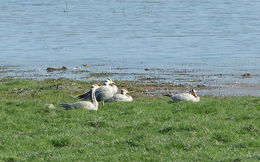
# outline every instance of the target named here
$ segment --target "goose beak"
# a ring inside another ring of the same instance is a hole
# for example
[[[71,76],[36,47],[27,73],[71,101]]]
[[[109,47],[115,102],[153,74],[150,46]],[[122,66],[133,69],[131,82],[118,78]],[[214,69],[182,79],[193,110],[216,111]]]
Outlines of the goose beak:
[[[92,88],[99,88],[100,86],[96,84],[92,85]]]
[[[115,81],[114,83],[111,79],[110,84],[115,84]]]
[[[107,81],[111,84],[115,84],[115,82],[113,82],[111,78],[107,78],[107,80],[105,81]]]

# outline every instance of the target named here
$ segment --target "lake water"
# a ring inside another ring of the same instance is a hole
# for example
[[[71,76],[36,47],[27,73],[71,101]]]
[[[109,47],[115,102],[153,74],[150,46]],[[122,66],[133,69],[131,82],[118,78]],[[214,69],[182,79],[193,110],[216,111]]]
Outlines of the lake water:
[[[249,84],[254,86],[248,94],[259,95],[260,71],[260,0],[151,0],[66,0],[55,1],[51,0],[1,0],[0,9],[0,65],[11,68],[0,76],[25,76],[31,78],[66,77],[76,79],[81,79],[89,73],[77,73],[77,69],[85,69],[82,65],[93,65],[88,70],[92,72],[117,72],[125,74],[120,76],[115,75],[115,79],[137,79],[141,74],[150,77],[162,77],[166,80],[179,83],[202,84],[217,86],[224,85],[229,86]],[[67,66],[71,71],[64,73],[48,73],[44,70],[48,67],[60,67]],[[251,73],[253,78],[244,79],[240,76],[245,73]],[[148,72],[143,69],[158,69]],[[132,75],[133,73],[137,73],[137,77]]]

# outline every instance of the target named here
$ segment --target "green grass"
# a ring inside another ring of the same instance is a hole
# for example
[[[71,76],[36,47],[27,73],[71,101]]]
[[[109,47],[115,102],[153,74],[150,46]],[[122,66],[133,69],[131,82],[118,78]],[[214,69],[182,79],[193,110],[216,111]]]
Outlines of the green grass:
[[[0,123],[0,161],[260,161],[259,117],[260,97],[220,97],[202,96],[200,103],[182,102],[173,103],[166,97],[155,98],[134,94],[134,103],[107,103],[97,111],[73,110],[64,110],[56,105],[60,103],[68,103],[78,100],[69,96],[76,95],[89,88],[90,83],[67,80],[46,80],[42,81],[22,80],[1,80],[0,81]],[[53,110],[45,108],[45,103],[52,103],[57,107]]]

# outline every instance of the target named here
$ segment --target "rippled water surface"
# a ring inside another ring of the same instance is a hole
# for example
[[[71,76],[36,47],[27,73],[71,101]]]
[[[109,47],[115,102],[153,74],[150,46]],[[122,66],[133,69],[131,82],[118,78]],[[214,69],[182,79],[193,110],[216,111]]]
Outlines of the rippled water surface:
[[[120,78],[131,78],[131,73],[145,73],[144,68],[151,68],[170,69],[172,73],[179,71],[189,72],[189,76],[179,82],[197,79],[207,82],[229,82],[258,84],[260,80],[260,0],[254,0],[168,0],[90,0],[86,1],[80,0],[67,0],[67,10],[66,6],[66,0],[55,1],[51,0],[2,0],[0,6],[0,66],[19,66],[17,73],[11,70],[5,73],[0,73],[1,76],[12,75],[30,75],[34,72],[43,75],[47,75],[45,69],[49,67],[58,67],[65,66],[71,69],[84,69],[83,64],[92,65],[92,72],[114,72],[116,68],[125,68],[119,71],[127,74]],[[70,72],[54,74],[58,76],[64,76],[79,79],[83,76],[78,73]],[[246,80],[239,78],[244,73],[251,73],[254,77]],[[159,70],[148,75],[157,77],[166,73]],[[163,77],[169,80],[175,80],[174,74]]]

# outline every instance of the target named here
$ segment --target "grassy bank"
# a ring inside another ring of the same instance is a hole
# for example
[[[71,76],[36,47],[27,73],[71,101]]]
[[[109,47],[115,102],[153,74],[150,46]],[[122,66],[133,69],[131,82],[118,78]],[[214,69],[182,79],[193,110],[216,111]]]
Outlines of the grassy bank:
[[[64,110],[56,105],[60,103],[68,103],[78,100],[70,97],[79,94],[89,87],[90,83],[86,83],[67,80],[49,80],[39,81],[11,80],[1,79],[0,84],[0,118],[1,122],[0,129],[1,133],[0,140],[0,161],[71,161],[75,160],[96,161],[174,161],[258,161],[260,157],[259,148],[260,144],[259,131],[260,101],[259,97],[220,97],[202,96],[199,103],[182,102],[172,103],[169,98],[162,97],[157,98],[141,95],[141,91],[126,83],[119,84],[129,88],[135,98],[133,103],[107,103],[96,112],[81,110]],[[53,103],[57,109],[45,109],[45,103]]]

